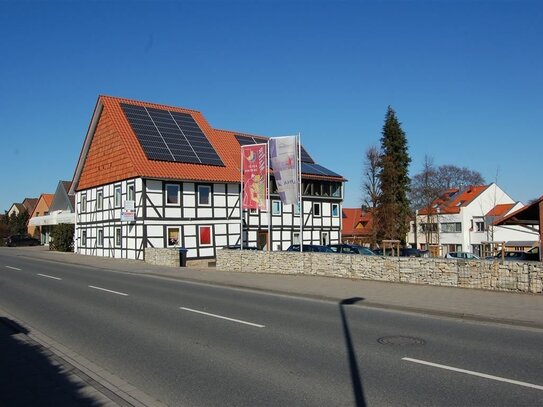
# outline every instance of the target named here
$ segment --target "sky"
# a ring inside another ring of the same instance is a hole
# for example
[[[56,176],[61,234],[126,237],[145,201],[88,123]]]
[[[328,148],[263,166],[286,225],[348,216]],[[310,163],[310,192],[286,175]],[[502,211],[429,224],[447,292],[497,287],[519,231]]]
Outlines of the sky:
[[[540,124],[543,114],[543,2],[539,1],[251,1],[20,1],[0,0],[0,212],[17,202],[46,193],[54,193],[59,180],[71,181],[98,96],[103,94],[199,110],[213,127],[273,137],[301,133],[302,144],[317,162],[347,178],[344,207],[358,207],[362,201],[361,185],[365,150],[379,145],[387,106],[394,108],[407,138],[412,176],[420,172],[425,155],[433,158],[435,165],[452,164],[479,171],[488,183],[495,182],[515,200],[525,202],[543,195],[542,159],[543,135]]]

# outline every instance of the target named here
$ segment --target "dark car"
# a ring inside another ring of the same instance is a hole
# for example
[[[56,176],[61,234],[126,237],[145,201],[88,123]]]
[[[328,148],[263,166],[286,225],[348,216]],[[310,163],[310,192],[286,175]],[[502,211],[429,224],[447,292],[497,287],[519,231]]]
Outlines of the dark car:
[[[244,245],[243,248],[243,250],[262,250],[258,248],[259,247],[253,246],[248,246]],[[240,248],[240,244],[236,245],[227,246],[226,249],[237,250],[241,249]]]
[[[520,251],[505,251],[503,258],[504,260],[513,261],[539,261],[539,253],[535,251],[528,252]],[[494,256],[486,259],[494,259],[498,260],[502,259],[502,254],[498,252],[498,254]]]
[[[303,252],[327,252],[329,253],[334,252],[329,248],[331,247],[320,245],[309,245],[304,244],[302,248]],[[287,251],[294,252],[299,252],[300,250],[300,245],[298,244],[294,244],[296,245],[291,245],[287,250]]]
[[[41,244],[40,240],[31,237],[27,235],[11,235],[6,239],[5,244],[5,245],[10,247],[23,246],[36,246]]]
[[[429,253],[430,252],[421,250],[414,248],[401,248],[400,251],[400,256],[403,257],[429,257]]]
[[[376,254],[368,248],[362,246],[349,244],[333,244],[328,246],[332,251],[336,253],[355,254],[368,255],[373,256]]]

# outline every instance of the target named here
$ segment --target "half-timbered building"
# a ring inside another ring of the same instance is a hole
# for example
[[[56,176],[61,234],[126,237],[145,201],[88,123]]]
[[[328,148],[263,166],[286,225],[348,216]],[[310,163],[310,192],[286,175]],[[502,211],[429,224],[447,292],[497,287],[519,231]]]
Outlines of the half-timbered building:
[[[303,242],[317,244],[339,243],[340,238],[343,177],[315,163],[306,151],[302,149],[302,207],[282,204],[274,189],[273,176],[270,209],[266,212],[257,210],[245,211],[240,220],[240,145],[265,142],[267,138],[212,128],[200,112],[187,109],[105,96],[99,96],[79,158],[71,188],[75,195],[76,220],[75,251],[82,254],[143,260],[146,248],[170,248],[182,247],[188,249],[187,259],[201,259],[214,258],[218,248],[240,245],[240,236],[243,235],[243,246],[263,248],[270,244],[271,250],[283,250],[300,241],[300,222],[302,218]]]

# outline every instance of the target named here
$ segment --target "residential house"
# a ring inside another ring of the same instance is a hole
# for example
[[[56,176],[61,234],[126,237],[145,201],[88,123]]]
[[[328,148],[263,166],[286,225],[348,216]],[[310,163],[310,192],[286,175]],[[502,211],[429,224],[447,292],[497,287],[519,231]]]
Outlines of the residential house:
[[[10,216],[13,214],[18,215],[26,210],[26,209],[22,203],[13,203],[7,212],[7,215]]]
[[[341,234],[343,243],[358,244],[368,246],[371,244],[372,237],[373,217],[370,212],[361,208],[343,208],[342,213],[342,227]]]
[[[240,216],[240,161],[241,145],[265,142],[267,138],[232,131],[213,129],[199,111],[106,96],[99,96],[75,171],[70,191],[75,194],[76,224],[75,251],[82,254],[137,259],[144,259],[146,248],[186,248],[188,259],[207,259],[215,257],[217,248],[239,245],[243,235],[243,245],[269,247],[274,250],[283,250],[303,239],[304,243],[338,243],[340,239],[343,177],[315,163],[306,151],[302,149],[302,174],[303,206],[283,205],[275,189],[272,176],[271,209],[267,212],[256,210],[246,211]],[[300,236],[300,222],[303,217],[303,236]]]
[[[39,232],[39,238],[42,245],[49,244],[50,236],[50,226],[36,221],[38,218],[43,217],[49,215],[50,208],[53,200],[54,194],[41,194],[35,207],[30,217],[32,221],[31,223],[29,220],[29,224],[36,227]]]
[[[22,204],[26,210],[29,215],[30,216],[33,212],[36,205],[38,201],[38,198],[25,198],[22,203]],[[38,231],[36,227],[29,224],[27,228],[27,232],[30,236],[35,237],[39,236],[38,235]]]
[[[43,244],[49,243],[51,227],[62,223],[69,224],[75,224],[75,196],[69,193],[71,181],[59,181],[55,193],[52,197],[48,208],[44,207],[45,200],[40,203],[43,207],[39,210],[34,211],[33,215],[29,221],[29,225],[38,229],[40,238]]]
[[[465,251],[474,253],[482,256],[490,254],[498,247],[498,242],[505,242],[505,245],[522,242],[528,246],[537,244],[537,234],[516,226],[504,227],[495,225],[496,220],[522,207],[522,203],[516,202],[497,185],[493,183],[489,185],[470,186],[463,189],[450,189],[445,192],[428,206],[417,211],[416,222],[412,222],[408,240],[413,247],[417,246],[422,249],[429,249],[433,255],[440,256],[452,251]]]

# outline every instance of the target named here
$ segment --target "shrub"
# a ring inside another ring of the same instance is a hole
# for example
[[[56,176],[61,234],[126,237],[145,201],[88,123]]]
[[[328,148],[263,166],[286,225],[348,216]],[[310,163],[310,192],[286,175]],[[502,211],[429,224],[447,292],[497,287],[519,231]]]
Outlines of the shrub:
[[[52,227],[50,235],[51,239],[49,247],[51,251],[52,250],[68,252],[73,250],[73,243],[75,228],[74,224],[60,224]]]

